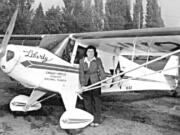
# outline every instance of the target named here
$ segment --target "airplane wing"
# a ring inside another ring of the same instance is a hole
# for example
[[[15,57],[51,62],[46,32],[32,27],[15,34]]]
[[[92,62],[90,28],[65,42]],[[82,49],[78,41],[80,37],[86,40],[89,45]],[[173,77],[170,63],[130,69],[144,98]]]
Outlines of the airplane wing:
[[[121,50],[121,54],[128,55],[132,55],[133,48],[135,47],[136,51],[136,55],[147,55],[147,51],[149,50],[150,51],[150,55],[163,55],[164,53],[168,53],[175,50],[180,49],[180,27],[176,28],[157,28],[135,29],[128,30],[108,31],[96,32],[80,33],[76,33],[72,34],[74,39],[78,39],[81,43],[89,45],[93,45],[97,47],[97,48],[107,52],[112,50],[108,48],[118,48]],[[17,44],[28,45],[37,46],[48,49],[64,40],[64,39],[70,35],[71,34],[46,34],[42,35],[12,35],[11,38],[10,43]],[[0,42],[1,42],[4,36],[5,35],[0,35]]]
[[[133,49],[135,48],[136,52],[139,52],[134,55],[147,55],[148,51],[152,52],[148,55],[157,56],[163,56],[161,57],[153,60],[123,72],[99,82],[87,87],[87,89],[94,86],[114,78],[118,76],[123,75],[136,70],[142,67],[152,63],[180,52],[180,27],[178,28],[161,28],[139,29],[128,30],[114,31],[93,32],[89,33],[79,33],[73,34],[73,37],[77,39],[80,42],[87,45],[93,45],[97,47],[99,49],[104,51],[105,52],[113,53],[113,49],[119,48],[121,52],[119,53],[122,55],[133,55]]]
[[[150,48],[151,55],[163,55],[164,53],[168,53],[175,50],[180,49],[180,28],[151,28],[149,29],[137,29],[129,30],[113,31],[93,32],[87,33],[73,34],[73,36],[81,42],[88,45],[90,44],[95,46],[108,52],[110,50],[104,46],[108,46],[113,48],[117,48],[117,47],[121,49],[122,54],[128,50],[129,54],[132,54],[132,51],[135,45],[136,51],[137,52],[136,55],[147,55],[147,52]]]

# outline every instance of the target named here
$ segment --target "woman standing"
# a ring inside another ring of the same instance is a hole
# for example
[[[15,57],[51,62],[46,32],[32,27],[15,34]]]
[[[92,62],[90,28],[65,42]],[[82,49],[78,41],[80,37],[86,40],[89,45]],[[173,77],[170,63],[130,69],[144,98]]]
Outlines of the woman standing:
[[[88,46],[85,52],[85,57],[80,60],[80,65],[79,69],[80,74],[79,75],[80,83],[82,88],[86,86],[90,85],[106,78],[105,72],[100,58],[97,57],[97,54],[96,49],[94,46],[90,45],[91,46]],[[101,93],[101,88],[97,88],[83,93],[84,103],[85,110],[94,115],[94,120],[92,124],[91,122],[91,126],[97,126],[100,124],[101,114],[101,101],[100,97]]]

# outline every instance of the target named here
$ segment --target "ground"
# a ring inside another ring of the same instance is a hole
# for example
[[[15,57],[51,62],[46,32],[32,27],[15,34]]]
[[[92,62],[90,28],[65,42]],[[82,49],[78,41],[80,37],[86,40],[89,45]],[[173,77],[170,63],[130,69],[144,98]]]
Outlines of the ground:
[[[139,92],[121,93],[110,95],[103,95],[102,98],[103,104],[102,109],[103,121],[100,126],[95,128],[91,127],[87,127],[81,130],[79,134],[82,135],[147,135],[180,135],[180,114],[172,109],[175,105],[180,107],[180,94],[176,97],[171,97],[168,92],[146,91],[148,92]],[[30,90],[24,89],[8,78],[4,74],[0,73],[0,135],[40,135],[67,135],[68,133],[60,128],[59,123],[59,119],[64,110],[60,96],[56,96],[43,102],[43,107],[38,111],[25,114],[16,114],[11,112],[9,108],[9,103],[12,98],[17,95],[20,94],[30,93]]]

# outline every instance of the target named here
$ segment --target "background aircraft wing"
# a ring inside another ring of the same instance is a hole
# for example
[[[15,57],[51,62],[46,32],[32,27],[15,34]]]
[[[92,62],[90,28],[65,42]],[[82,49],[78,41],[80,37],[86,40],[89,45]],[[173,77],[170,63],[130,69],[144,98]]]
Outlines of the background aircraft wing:
[[[38,46],[39,45],[41,40],[43,39],[44,35],[11,35],[11,36],[10,40],[8,44],[24,45],[33,46]],[[4,35],[0,35],[0,43],[1,43],[4,37]]]

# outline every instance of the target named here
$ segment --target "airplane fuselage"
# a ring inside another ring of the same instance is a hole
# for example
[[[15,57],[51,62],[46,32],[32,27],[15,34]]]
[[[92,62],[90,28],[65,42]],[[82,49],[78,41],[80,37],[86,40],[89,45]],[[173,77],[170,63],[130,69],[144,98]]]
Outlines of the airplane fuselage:
[[[76,65],[68,62],[60,58],[47,50],[43,48],[35,47],[24,46],[12,45],[8,45],[7,50],[5,55],[1,61],[1,66],[2,70],[10,76],[18,81],[26,87],[31,88],[46,90],[60,93],[70,91],[75,91],[79,89],[79,69],[77,63]],[[177,85],[174,82],[174,86],[170,85],[167,78],[161,73],[154,73],[154,71],[144,67],[134,71],[127,74],[122,78],[119,78],[119,80],[123,80],[121,82],[110,86],[106,85],[106,87],[102,87],[102,93],[113,92],[129,91],[146,90],[170,90]],[[138,66],[139,65],[129,60],[122,56],[118,56],[118,60],[121,64],[121,69],[124,71],[129,70]],[[101,51],[102,58],[103,62],[103,53]],[[145,74],[149,74],[151,75],[142,76]],[[110,80],[110,83],[114,81],[115,80]],[[108,62],[111,63],[113,62]]]

